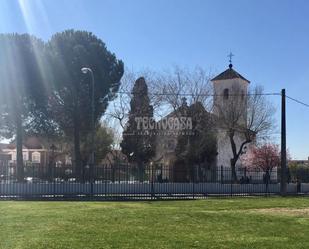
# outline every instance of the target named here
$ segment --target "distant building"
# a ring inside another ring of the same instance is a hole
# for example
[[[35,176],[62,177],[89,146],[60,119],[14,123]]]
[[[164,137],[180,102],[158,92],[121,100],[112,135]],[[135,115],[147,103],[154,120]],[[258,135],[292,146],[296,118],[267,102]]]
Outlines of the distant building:
[[[240,98],[240,101],[246,101],[246,98],[250,81],[245,78],[233,69],[231,63],[228,69],[223,72],[212,79],[214,94],[215,97],[213,99],[214,109],[212,113],[209,114],[215,118],[220,116],[220,112],[219,109],[224,109],[230,105],[232,98]],[[231,179],[230,168],[231,170],[230,160],[233,156],[230,141],[225,130],[219,126],[217,129],[217,145],[218,155],[213,165],[208,170],[217,172],[215,178],[218,180],[227,180]],[[171,169],[174,167],[174,163],[176,159],[175,151],[177,143],[177,132],[166,134],[158,134],[157,139],[156,158],[163,168],[163,177],[172,179],[173,177]],[[240,160],[239,159],[236,165],[238,177],[242,176],[246,170],[244,168]],[[244,140],[242,133],[235,133],[235,141],[238,149]],[[247,114],[246,105],[243,105],[243,112],[239,122],[246,122]],[[186,108],[186,103],[183,103],[183,106],[178,110],[169,114],[168,116],[178,115],[176,114],[182,108]],[[249,150],[251,145],[248,143],[244,150]],[[237,94],[235,91],[237,88]]]
[[[29,167],[34,167],[43,172],[47,170],[51,163],[53,163],[55,167],[61,167],[65,165],[70,165],[72,164],[70,155],[64,151],[62,146],[59,143],[56,145],[50,141],[42,137],[35,136],[25,137],[23,144],[23,160],[26,170],[28,166]],[[14,174],[16,170],[16,163],[17,157],[16,144],[17,143],[13,142],[9,144],[0,144],[0,159],[2,168],[1,171],[6,171],[10,174]],[[5,166],[8,169],[4,169]]]
[[[3,152],[3,149],[6,149],[8,145],[9,144],[1,143],[0,144],[0,161],[2,160],[4,160],[2,161],[7,160],[5,161],[10,160],[10,157],[7,153]]]
[[[289,164],[297,164],[295,165],[309,167],[309,156],[308,159],[300,160],[289,160]]]

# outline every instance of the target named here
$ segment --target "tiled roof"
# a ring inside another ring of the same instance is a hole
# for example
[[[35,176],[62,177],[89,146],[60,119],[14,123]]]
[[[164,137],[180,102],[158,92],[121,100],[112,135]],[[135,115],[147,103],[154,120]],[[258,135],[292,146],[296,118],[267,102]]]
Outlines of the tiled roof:
[[[0,143],[0,151],[7,148],[8,144],[2,143]]]
[[[245,78],[240,74],[233,69],[231,65],[230,64],[229,69],[226,70],[212,79],[212,81],[223,80],[230,79],[239,78],[249,83],[251,82]]]
[[[26,137],[23,142],[23,148],[26,149],[42,149],[44,148],[43,143],[40,138],[35,136],[30,136],[32,137]],[[16,147],[16,141],[12,141],[7,147],[9,149],[15,149]]]

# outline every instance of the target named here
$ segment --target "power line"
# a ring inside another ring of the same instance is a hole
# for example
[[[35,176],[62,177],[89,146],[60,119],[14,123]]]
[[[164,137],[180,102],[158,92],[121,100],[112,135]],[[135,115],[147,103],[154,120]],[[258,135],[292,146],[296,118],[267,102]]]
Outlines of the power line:
[[[293,101],[306,107],[309,107],[309,104],[307,104],[301,101],[286,95],[286,99],[287,98]]]
[[[200,93],[202,94],[186,93],[150,93],[150,95],[159,96],[174,96],[193,97],[224,97],[227,95],[221,94],[206,94]],[[281,93],[277,93],[276,92],[272,93],[257,93],[237,94],[228,94],[229,98],[231,96],[242,96],[240,97],[247,96],[281,96]],[[292,97],[286,95],[286,99],[287,98],[297,103],[309,108],[309,104],[307,104],[299,100]],[[123,94],[130,95],[135,93],[133,92],[125,91],[121,91],[116,94]]]
[[[150,93],[150,95],[161,96],[185,96],[192,97],[196,96],[205,97],[216,97],[221,96],[223,97],[227,95],[221,94],[206,94],[200,93],[202,94],[186,93]],[[282,94],[280,93],[248,93],[246,94],[228,94],[228,96],[267,96],[279,96]],[[133,92],[125,91],[121,91],[116,94],[125,94],[130,95],[135,93]]]

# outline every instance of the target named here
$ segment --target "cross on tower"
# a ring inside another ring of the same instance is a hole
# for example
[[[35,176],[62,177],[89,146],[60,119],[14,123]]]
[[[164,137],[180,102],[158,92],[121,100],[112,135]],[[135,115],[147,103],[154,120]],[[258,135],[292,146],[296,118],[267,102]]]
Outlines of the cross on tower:
[[[229,64],[230,62],[229,67],[232,68],[232,57],[235,55],[231,53],[233,52],[230,52],[227,57],[229,57]]]

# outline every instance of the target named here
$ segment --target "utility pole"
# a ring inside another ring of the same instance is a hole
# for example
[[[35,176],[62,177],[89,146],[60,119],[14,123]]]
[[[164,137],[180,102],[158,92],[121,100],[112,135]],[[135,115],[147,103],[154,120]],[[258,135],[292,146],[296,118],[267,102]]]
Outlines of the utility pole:
[[[285,89],[282,89],[281,94],[282,99],[281,108],[281,184],[280,186],[281,194],[283,197],[286,193],[287,187],[287,169],[286,150],[286,96]]]

